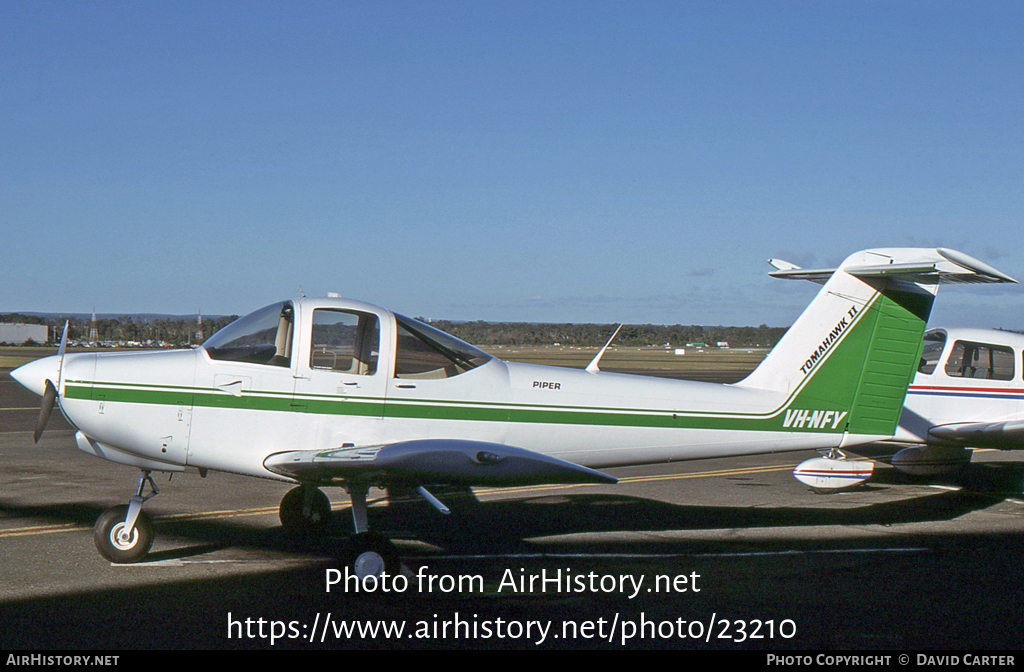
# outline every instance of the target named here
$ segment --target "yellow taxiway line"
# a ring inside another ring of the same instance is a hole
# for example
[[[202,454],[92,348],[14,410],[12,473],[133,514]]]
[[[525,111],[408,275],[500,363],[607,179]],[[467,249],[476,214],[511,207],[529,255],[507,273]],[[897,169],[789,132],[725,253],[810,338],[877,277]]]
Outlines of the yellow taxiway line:
[[[626,477],[619,480],[619,484],[627,484],[709,477],[717,477],[772,472],[792,469],[794,465],[781,465],[777,466],[741,468],[689,473]],[[170,520],[178,521],[220,519],[278,514],[279,506],[271,506],[242,509],[233,509],[163,515],[154,519],[154,524]],[[87,530],[92,528],[78,523],[61,523],[0,530],[0,539]],[[519,494],[583,487],[593,487],[600,484],[572,484],[568,485],[549,484],[543,485],[506,488],[474,489],[475,495],[484,496],[508,493]],[[350,506],[346,504],[334,507],[335,510],[348,510]],[[383,498],[367,501],[371,505],[383,502]]]

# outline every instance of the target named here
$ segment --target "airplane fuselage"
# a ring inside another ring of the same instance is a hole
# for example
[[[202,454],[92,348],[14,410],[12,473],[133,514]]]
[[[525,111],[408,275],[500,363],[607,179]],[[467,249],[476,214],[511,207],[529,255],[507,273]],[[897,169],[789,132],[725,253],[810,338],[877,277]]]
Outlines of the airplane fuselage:
[[[297,333],[289,366],[217,360],[204,348],[170,351],[66,355],[59,399],[65,415],[80,430],[79,447],[99,456],[146,468],[181,471],[185,466],[288,480],[264,467],[265,457],[283,449],[328,450],[345,446],[371,446],[418,439],[453,438],[532,447],[535,451],[593,468],[762,452],[837,447],[842,440],[843,409],[787,408],[791,394],[754,388],[501,361],[497,357],[451,377],[394,375],[395,340],[385,336],[396,328],[391,312],[355,302],[320,300],[296,305]],[[895,440],[910,443],[942,443],[927,432],[944,423],[1012,419],[1024,416],[1024,388],[1019,365],[1024,338],[1016,334],[974,330],[929,331],[933,351],[911,385]],[[388,364],[369,372],[340,371],[316,365],[311,338],[304,338],[302,314],[325,309],[373,312],[382,330],[376,360]],[[1000,350],[1002,369],[980,372],[956,350],[960,341]],[[863,436],[845,437],[846,444],[862,442]]]
[[[591,467],[835,446],[840,442],[842,411],[815,410],[785,411],[786,394],[742,387],[490,360],[454,377],[434,379],[398,378],[383,369],[370,376],[297,366],[286,368],[212,360],[203,348],[164,352],[67,355],[60,399],[66,417],[94,443],[170,468],[197,467],[280,479],[263,466],[264,459],[284,446],[322,451],[347,445],[364,446],[427,438],[453,438],[530,446],[532,450]],[[306,362],[299,348],[297,362]]]

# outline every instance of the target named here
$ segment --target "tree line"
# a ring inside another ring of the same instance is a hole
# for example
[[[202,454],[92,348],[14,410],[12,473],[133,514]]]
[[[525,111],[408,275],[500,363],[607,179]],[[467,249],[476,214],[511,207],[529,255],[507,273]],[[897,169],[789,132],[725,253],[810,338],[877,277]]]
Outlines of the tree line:
[[[126,315],[118,317],[97,319],[97,341],[151,343],[163,343],[177,345],[196,343],[197,320],[191,317],[170,317],[149,319],[137,316]],[[70,316],[49,317],[11,313],[0,316],[0,322],[7,323],[42,324],[49,326],[50,339],[54,342],[59,341],[66,319],[69,323],[68,336],[70,341],[90,341],[91,318]],[[203,318],[203,340],[236,319],[237,315]]]
[[[616,324],[566,323],[530,323],[522,322],[502,323],[478,321],[460,322],[433,320],[431,325],[474,345],[483,346],[508,345],[551,345],[555,343],[568,346],[603,346],[616,328]],[[757,327],[682,325],[627,324],[622,326],[615,340],[618,345],[640,347],[669,345],[678,347],[697,342],[712,345],[726,341],[730,347],[773,347],[786,331],[787,327],[769,327],[764,324]]]
[[[567,346],[603,346],[617,325],[613,324],[502,322],[432,320],[431,325],[469,343],[480,346],[529,346],[559,344]],[[679,347],[696,342],[714,345],[719,342],[727,342],[732,347],[773,347],[786,331],[786,327],[748,326],[657,325],[655,324],[623,325],[615,341],[618,345],[639,347],[669,345]],[[196,339],[197,324],[195,318],[183,317],[143,318],[138,316],[125,315],[97,319],[98,341],[150,343],[166,343],[175,345],[194,344],[206,339],[235,320],[237,315],[203,317],[203,339]],[[89,341],[91,319],[87,317],[46,317],[11,313],[0,316],[0,322],[9,323],[44,324],[49,326],[52,341],[58,340],[65,321],[69,320],[69,341]]]

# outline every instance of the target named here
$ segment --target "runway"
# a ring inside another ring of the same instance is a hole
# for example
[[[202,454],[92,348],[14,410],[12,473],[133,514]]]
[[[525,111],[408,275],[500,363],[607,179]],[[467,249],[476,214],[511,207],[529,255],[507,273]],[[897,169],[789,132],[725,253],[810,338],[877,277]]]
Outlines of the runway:
[[[98,460],[75,449],[72,429],[55,413],[38,447],[31,442],[38,400],[3,373],[0,385],[0,563],[0,641],[6,649],[279,648],[475,648],[532,649],[598,648],[954,650],[1017,648],[1024,637],[1020,587],[1024,582],[1024,456],[990,451],[977,453],[969,470],[958,478],[914,481],[881,464],[866,486],[833,496],[816,496],[790,476],[791,467],[814,454],[796,453],[615,469],[619,485],[474,490],[473,498],[439,495],[454,511],[446,518],[421,501],[390,505],[382,492],[372,492],[371,527],[392,537],[403,555],[404,575],[390,586],[327,585],[344,552],[351,521],[343,491],[329,491],[336,517],[326,538],[290,539],[279,528],[277,506],[289,485],[216,473],[203,480],[193,471],[156,481],[161,494],[145,505],[156,526],[157,539],[147,563],[117,566],[102,560],[92,544],[92,525],[104,508],[125,503],[137,486],[138,471]]]

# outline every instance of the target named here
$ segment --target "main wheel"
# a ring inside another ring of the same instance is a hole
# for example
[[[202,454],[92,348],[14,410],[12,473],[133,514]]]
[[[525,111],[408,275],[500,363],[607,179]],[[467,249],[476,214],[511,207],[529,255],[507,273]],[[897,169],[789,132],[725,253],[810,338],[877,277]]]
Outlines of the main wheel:
[[[120,505],[109,509],[102,514],[94,526],[94,542],[99,553],[110,562],[124,564],[137,562],[145,557],[151,549],[154,539],[153,527],[148,515],[140,511],[137,518],[130,537],[126,541],[118,537],[124,529],[128,510],[127,505]]]
[[[371,532],[357,534],[350,538],[350,551],[346,559],[354,574],[361,579],[370,576],[380,576],[385,572],[391,575],[397,574],[401,569],[401,563],[396,549],[387,537]]]
[[[299,486],[289,491],[283,498],[280,506],[279,517],[284,528],[291,533],[300,534],[322,533],[327,527],[331,518],[331,506],[329,498],[318,488],[310,488],[314,491],[313,499],[308,512],[304,511],[307,486]]]

